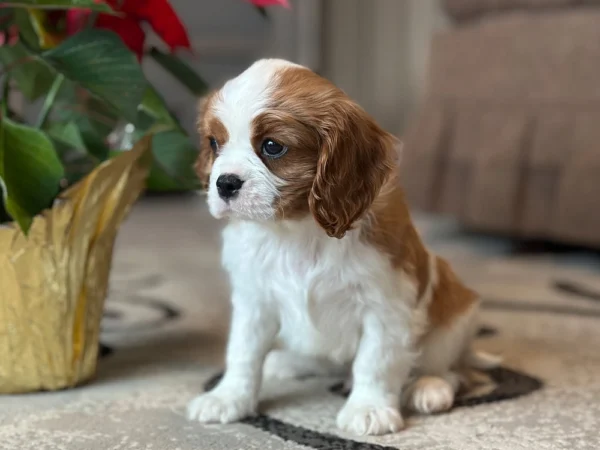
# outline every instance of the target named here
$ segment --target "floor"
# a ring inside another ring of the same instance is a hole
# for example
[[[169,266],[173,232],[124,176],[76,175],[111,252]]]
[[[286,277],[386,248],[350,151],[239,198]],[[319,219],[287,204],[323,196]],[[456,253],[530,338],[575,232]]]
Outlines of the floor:
[[[482,375],[481,386],[458,400],[452,412],[433,417],[410,417],[408,428],[396,435],[358,440],[335,429],[335,414],[345,400],[337,379],[309,379],[265,383],[259,415],[241,424],[225,426],[204,426],[186,421],[183,410],[187,401],[211,384],[220,373],[224,335],[228,320],[227,281],[219,266],[220,224],[209,217],[203,199],[193,196],[182,198],[147,198],[140,202],[123,228],[117,246],[102,338],[102,351],[97,378],[89,384],[69,391],[0,397],[0,450],[52,449],[126,450],[133,449],[179,450],[248,449],[462,449],[600,449],[600,256],[583,252],[537,253],[516,252],[512,243],[502,239],[465,234],[449,220],[418,215],[417,225],[431,248],[450,259],[461,276],[486,299],[477,346],[503,356],[503,367]]]

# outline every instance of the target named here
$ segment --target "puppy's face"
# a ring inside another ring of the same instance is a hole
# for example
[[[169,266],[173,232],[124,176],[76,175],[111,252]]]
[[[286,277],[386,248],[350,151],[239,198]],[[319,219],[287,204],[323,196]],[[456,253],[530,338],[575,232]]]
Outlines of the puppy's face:
[[[208,203],[211,214],[217,218],[227,217],[248,220],[294,220],[312,214],[317,222],[330,236],[341,237],[369,207],[395,163],[394,138],[383,130],[357,105],[331,83],[305,68],[280,60],[261,60],[202,101],[198,123],[203,145],[195,169],[208,189]]]

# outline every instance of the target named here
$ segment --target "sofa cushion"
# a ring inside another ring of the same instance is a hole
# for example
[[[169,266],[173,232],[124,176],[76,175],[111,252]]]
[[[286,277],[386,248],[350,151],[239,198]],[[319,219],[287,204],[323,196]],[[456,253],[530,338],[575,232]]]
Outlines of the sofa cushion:
[[[408,201],[413,208],[449,214],[473,229],[498,232],[529,238],[554,240],[600,247],[600,211],[597,206],[600,195],[600,150],[600,63],[597,56],[600,51],[600,9],[585,10],[573,8],[560,14],[530,14],[523,12],[503,15],[497,19],[448,30],[436,37],[431,53],[428,94],[418,116],[408,130],[401,168]]]

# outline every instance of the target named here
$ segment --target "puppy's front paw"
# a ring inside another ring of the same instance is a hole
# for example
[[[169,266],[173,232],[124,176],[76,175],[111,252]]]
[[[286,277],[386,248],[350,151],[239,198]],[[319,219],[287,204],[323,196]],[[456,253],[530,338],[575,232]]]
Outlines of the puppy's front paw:
[[[238,421],[255,413],[256,404],[250,396],[221,393],[216,393],[210,392],[201,395],[189,402],[187,409],[187,415],[189,420],[196,420],[203,423],[221,423],[223,424]]]
[[[404,422],[398,409],[390,406],[371,405],[359,402],[348,401],[339,413],[337,417],[337,424],[340,429],[358,435],[380,435],[397,432],[404,428]]]

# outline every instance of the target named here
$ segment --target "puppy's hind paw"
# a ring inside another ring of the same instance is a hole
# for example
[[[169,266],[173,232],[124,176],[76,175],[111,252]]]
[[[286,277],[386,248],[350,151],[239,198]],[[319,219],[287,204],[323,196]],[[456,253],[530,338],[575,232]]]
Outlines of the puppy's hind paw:
[[[424,376],[418,379],[411,388],[409,406],[415,411],[422,414],[430,414],[442,412],[451,409],[454,401],[454,389],[450,383],[444,379],[439,377]]]

